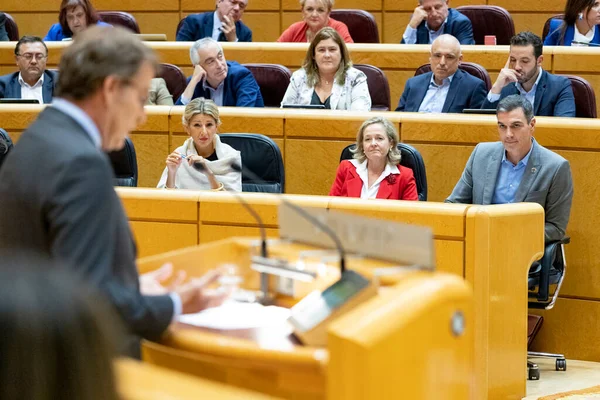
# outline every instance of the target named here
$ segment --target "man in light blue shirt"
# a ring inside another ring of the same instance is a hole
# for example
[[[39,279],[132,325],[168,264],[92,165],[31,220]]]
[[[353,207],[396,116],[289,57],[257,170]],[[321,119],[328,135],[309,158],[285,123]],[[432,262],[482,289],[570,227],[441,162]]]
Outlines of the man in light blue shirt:
[[[442,34],[449,34],[455,36],[458,40],[460,44],[475,44],[471,22],[467,17],[456,10],[448,7],[448,0],[419,0],[419,6],[415,8],[414,12],[403,35],[402,44],[430,44]]]
[[[487,96],[482,108],[487,109],[496,108],[499,100],[510,95],[519,94],[525,97],[533,107],[534,115],[541,116],[554,116],[575,117],[576,113],[575,102],[572,88],[568,78],[551,74],[542,69],[543,55],[543,45],[540,37],[530,32],[522,32],[511,38],[510,53],[505,65]]]
[[[545,209],[545,238],[547,242],[560,240],[564,237],[570,214],[573,194],[573,183],[569,162],[559,155],[541,146],[533,137],[536,122],[531,103],[519,94],[506,97],[499,102],[497,111],[499,142],[481,143],[476,146],[468,161],[463,174],[446,202],[469,204],[500,204],[522,202],[536,202]]]

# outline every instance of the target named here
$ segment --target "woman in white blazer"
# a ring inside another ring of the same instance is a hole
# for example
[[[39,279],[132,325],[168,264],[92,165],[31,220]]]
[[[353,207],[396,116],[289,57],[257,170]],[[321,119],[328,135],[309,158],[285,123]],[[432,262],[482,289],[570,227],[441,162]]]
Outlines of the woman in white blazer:
[[[324,105],[326,109],[338,110],[371,111],[371,100],[368,88],[366,75],[352,66],[349,53],[343,40],[337,31],[329,27],[325,27],[316,34],[309,47],[301,69],[293,73],[291,80],[283,99],[282,105]]]

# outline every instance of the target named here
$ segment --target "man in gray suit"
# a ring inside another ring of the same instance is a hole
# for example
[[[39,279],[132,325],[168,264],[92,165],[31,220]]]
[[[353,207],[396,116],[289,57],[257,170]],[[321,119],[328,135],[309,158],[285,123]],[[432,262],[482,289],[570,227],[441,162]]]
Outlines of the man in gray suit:
[[[500,142],[478,144],[471,155],[460,179],[446,202],[472,204],[501,204],[519,202],[537,202],[545,209],[545,241],[549,242],[563,239],[569,218],[573,192],[573,184],[569,162],[559,155],[539,145],[533,137],[535,122],[531,103],[520,95],[511,95],[501,100],[498,105],[497,114]]]
[[[105,152],[122,148],[127,134],[145,120],[144,107],[150,84],[158,65],[155,54],[135,37],[121,28],[93,27],[79,34],[77,39],[62,54],[56,99],[23,134],[5,162],[0,173],[0,248],[14,252],[41,252],[57,260],[89,283],[99,288],[122,318],[128,334],[121,346],[124,353],[136,357],[140,355],[140,338],[158,340],[177,314],[200,311],[215,299],[203,289],[206,283],[216,279],[216,274],[189,283],[176,285],[170,293],[154,275],[146,276],[141,289],[135,261],[136,249],[127,218],[120,201],[112,186],[113,172],[109,159]]]

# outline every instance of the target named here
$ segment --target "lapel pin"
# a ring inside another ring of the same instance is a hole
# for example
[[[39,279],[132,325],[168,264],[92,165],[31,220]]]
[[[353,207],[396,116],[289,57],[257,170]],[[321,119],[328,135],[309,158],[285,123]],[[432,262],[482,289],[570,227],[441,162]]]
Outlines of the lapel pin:
[[[537,168],[533,167],[531,170],[532,175],[533,174],[537,172]]]

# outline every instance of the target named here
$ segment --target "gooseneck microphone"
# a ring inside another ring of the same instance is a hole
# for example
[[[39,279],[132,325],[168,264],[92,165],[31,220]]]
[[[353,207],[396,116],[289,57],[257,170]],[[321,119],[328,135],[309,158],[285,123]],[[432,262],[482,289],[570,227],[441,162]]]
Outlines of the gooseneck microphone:
[[[342,274],[346,271],[345,255],[345,251],[341,242],[337,234],[329,227],[320,221],[301,207],[287,200],[285,197],[281,196],[280,198],[282,202],[291,208],[297,213],[312,224],[316,226],[330,237],[335,244],[340,257],[340,270]],[[262,183],[266,183],[264,179],[263,179],[247,168],[234,162],[231,165],[232,170],[245,174],[253,180]]]
[[[255,219],[259,226],[261,238],[261,256],[268,259],[267,242],[266,231],[263,222],[261,218],[258,214],[245,200],[245,199],[236,192],[228,192],[231,194],[237,199],[254,219]],[[194,162],[193,167],[197,170],[203,173],[206,172],[206,167],[204,163],[200,162]]]
[[[600,44],[590,42],[588,43],[574,40],[570,43],[584,46],[595,47],[600,47]]]

